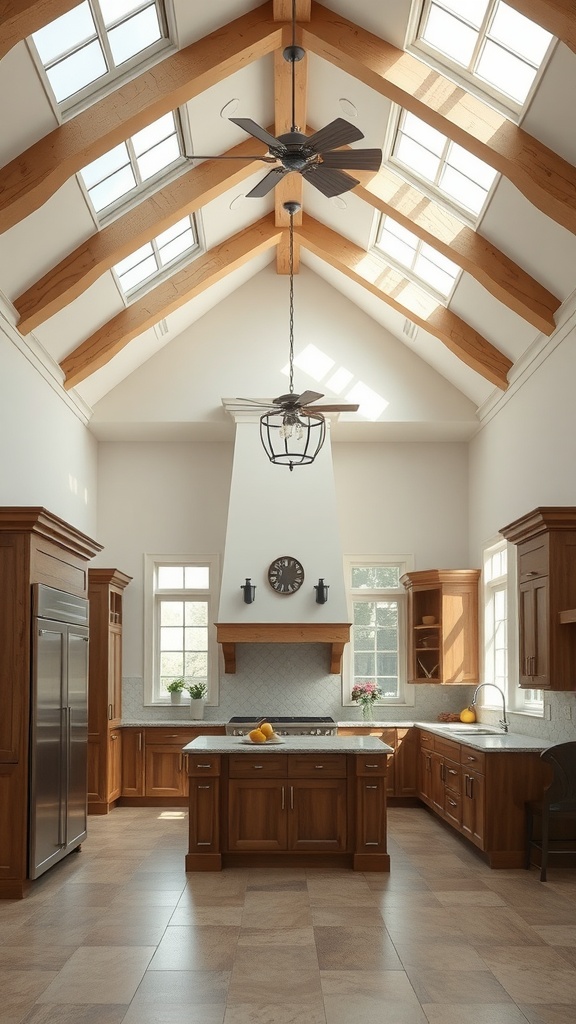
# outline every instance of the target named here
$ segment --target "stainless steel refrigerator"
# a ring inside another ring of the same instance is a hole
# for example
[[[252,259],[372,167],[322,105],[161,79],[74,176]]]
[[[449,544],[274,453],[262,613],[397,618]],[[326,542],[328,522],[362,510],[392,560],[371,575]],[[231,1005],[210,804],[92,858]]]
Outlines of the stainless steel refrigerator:
[[[37,583],[33,588],[33,663],[30,762],[29,877],[35,879],[80,845],[86,836],[87,816],[87,714],[89,601]]]

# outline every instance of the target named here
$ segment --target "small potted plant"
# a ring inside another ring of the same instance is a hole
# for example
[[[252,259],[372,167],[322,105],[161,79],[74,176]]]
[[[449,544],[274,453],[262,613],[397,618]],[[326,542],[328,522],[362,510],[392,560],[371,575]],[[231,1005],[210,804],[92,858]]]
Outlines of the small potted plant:
[[[196,682],[186,687],[190,695],[191,717],[194,719],[203,719],[205,701],[207,693],[207,687],[205,683]]]
[[[185,680],[180,678],[181,679],[176,679],[169,683],[166,688],[170,695],[172,705],[173,704],[180,704],[181,702],[182,693],[185,687]]]

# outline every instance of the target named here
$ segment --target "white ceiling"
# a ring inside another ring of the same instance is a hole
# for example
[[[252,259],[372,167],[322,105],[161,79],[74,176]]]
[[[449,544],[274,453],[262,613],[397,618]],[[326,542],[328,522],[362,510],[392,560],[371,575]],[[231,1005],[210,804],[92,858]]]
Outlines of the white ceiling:
[[[91,426],[99,438],[178,437],[222,438],[230,434],[221,399],[227,395],[273,395],[278,387],[277,364],[287,353],[288,280],[275,275],[275,252],[270,249],[166,317],[167,334],[151,327],[74,390],[93,410]],[[342,439],[469,437],[477,425],[477,409],[491,397],[495,388],[421,327],[412,336],[405,333],[406,317],[317,257],[302,249],[302,275],[295,280],[296,350],[319,340],[343,366],[390,401],[376,425],[352,416],[336,425],[335,437]],[[576,286],[576,237],[540,212],[505,179],[498,179],[480,227],[481,233],[564,302]],[[0,237],[0,291],[9,304],[95,230],[94,220],[76,176],[71,178],[39,209]],[[194,152],[218,154],[247,139],[245,133],[219,113],[232,98],[239,101],[235,114],[268,126],[274,121],[273,64],[270,55],[236,73],[188,103],[184,111]],[[0,163],[4,165],[58,125],[25,42],[21,42],[0,63]],[[339,100],[345,98],[356,106],[365,146],[384,147],[393,110],[389,101],[333,65],[309,55],[308,124],[315,129],[344,114]],[[555,48],[522,125],[555,152],[576,165],[573,98],[576,94],[576,55],[560,42]],[[41,345],[56,364],[125,306],[110,270],[67,306],[33,331],[28,343]],[[464,272],[449,307],[516,364],[532,346],[543,344],[539,332]],[[211,249],[273,210],[273,197],[252,201],[242,197],[263,176],[261,171],[204,206],[197,217],[204,245]],[[352,193],[344,195],[345,208],[305,184],[303,212],[365,249],[373,242],[376,220],[374,208]],[[400,47],[406,39],[413,5],[407,0],[376,4],[373,0],[331,0],[330,9]],[[260,6],[251,0],[221,0],[210,5],[173,0],[171,11],[181,48]],[[272,334],[281,347],[270,362],[267,342]],[[301,373],[300,389],[317,384]]]

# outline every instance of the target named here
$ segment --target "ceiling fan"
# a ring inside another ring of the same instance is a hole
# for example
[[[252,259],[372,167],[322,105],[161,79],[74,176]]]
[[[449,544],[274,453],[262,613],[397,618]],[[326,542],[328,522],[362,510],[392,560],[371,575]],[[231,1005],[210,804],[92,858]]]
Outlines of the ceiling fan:
[[[283,50],[283,57],[291,66],[292,107],[290,131],[276,137],[249,118],[233,118],[229,119],[253,137],[268,145],[268,154],[248,157],[212,156],[190,155],[190,159],[252,159],[275,165],[248,194],[246,198],[261,198],[268,194],[288,173],[297,172],[327,198],[338,196],[359,184],[357,179],[346,173],[344,169],[355,170],[378,171],[382,163],[383,155],[380,149],[341,150],[341,147],[364,138],[360,129],[339,117],[309,137],[303,134],[295,124],[295,66],[305,55],[304,49],[295,43],[295,0],[292,1],[292,44]]]

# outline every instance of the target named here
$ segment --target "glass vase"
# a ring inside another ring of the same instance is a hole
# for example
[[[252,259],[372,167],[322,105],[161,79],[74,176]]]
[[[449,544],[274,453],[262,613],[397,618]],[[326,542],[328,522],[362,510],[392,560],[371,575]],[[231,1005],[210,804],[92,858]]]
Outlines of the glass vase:
[[[365,721],[373,721],[373,706],[371,702],[364,702],[362,705],[362,716]]]

